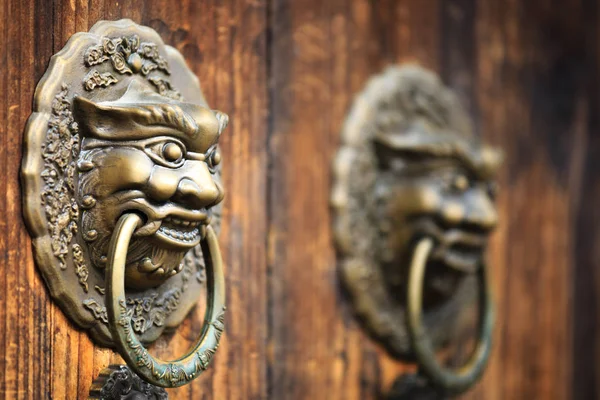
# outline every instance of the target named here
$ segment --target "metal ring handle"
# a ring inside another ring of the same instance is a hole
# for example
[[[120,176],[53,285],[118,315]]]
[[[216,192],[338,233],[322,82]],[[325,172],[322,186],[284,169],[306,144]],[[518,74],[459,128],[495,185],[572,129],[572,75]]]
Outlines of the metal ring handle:
[[[438,362],[431,342],[422,321],[422,296],[424,279],[427,261],[433,247],[433,240],[429,238],[424,238],[417,243],[408,276],[407,320],[409,333],[411,338],[415,355],[421,371],[430,381],[433,385],[441,389],[446,393],[459,394],[469,389],[483,374],[490,354],[492,333],[494,324],[494,311],[490,292],[486,266],[482,265],[478,270],[478,277],[480,292],[480,317],[479,338],[475,349],[468,362],[463,366],[455,370],[448,369]]]
[[[224,328],[225,290],[221,256],[216,235],[210,226],[207,227],[207,233],[201,244],[206,266],[207,284],[207,306],[204,325],[199,339],[190,351],[184,356],[173,361],[164,361],[152,356],[134,334],[131,324],[131,315],[126,305],[125,288],[125,269],[127,253],[131,238],[136,228],[142,221],[138,215],[131,213],[124,215],[119,219],[111,240],[106,271],[106,288],[107,310],[110,330],[117,349],[130,368],[144,380],[154,385],[164,387],[179,387],[194,379],[206,369],[218,347],[220,338]]]

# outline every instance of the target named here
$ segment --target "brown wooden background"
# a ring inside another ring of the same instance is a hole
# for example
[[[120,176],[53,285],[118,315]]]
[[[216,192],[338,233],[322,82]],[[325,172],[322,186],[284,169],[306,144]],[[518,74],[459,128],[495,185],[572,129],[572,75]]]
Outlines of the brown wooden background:
[[[76,31],[85,31],[98,20],[127,17],[156,29],[167,43],[179,48],[199,77],[210,105],[229,113],[232,122],[221,144],[225,158],[224,181],[228,193],[221,241],[227,268],[228,310],[225,338],[210,370],[192,385],[171,392],[174,399],[376,399],[404,368],[381,353],[363,334],[353,320],[338,289],[329,220],[330,164],[338,143],[340,127],[354,93],[360,90],[370,75],[395,62],[414,61],[437,71],[460,95],[474,117],[480,132],[491,142],[504,147],[508,156],[501,178],[502,190],[499,200],[501,222],[491,249],[499,316],[495,349],[485,379],[466,399],[592,399],[600,397],[600,275],[600,233],[599,4],[594,0],[231,0],[227,1],[127,0],[0,0],[0,209],[5,217],[0,218],[0,398],[67,399],[83,398],[99,370],[115,359],[111,352],[94,347],[86,335],[75,330],[53,304],[33,263],[29,239],[22,220],[18,179],[23,129],[31,110],[33,92],[50,59]],[[156,353],[164,356],[183,352],[201,325],[197,314],[177,334],[153,347]]]

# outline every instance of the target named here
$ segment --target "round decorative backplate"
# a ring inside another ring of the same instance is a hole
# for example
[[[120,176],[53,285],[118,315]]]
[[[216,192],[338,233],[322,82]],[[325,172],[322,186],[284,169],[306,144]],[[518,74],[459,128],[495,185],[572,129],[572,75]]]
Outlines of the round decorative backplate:
[[[53,297],[68,317],[102,346],[112,346],[105,304],[105,257],[112,228],[119,216],[121,203],[137,202],[133,208],[154,222],[139,239],[139,252],[146,251],[150,254],[138,263],[139,274],[132,277],[127,293],[127,301],[134,331],[142,342],[148,343],[158,338],[165,329],[172,329],[179,325],[205,291],[204,263],[199,245],[187,248],[186,244],[198,242],[199,228],[195,222],[169,213],[175,208],[167,194],[158,192],[180,177],[175,175],[187,167],[177,165],[186,146],[216,148],[216,140],[208,144],[198,143],[202,128],[198,119],[208,115],[219,125],[218,134],[226,124],[226,116],[210,111],[202,93],[198,80],[175,48],[165,45],[156,31],[126,19],[115,22],[100,21],[89,32],[75,34],[60,52],[53,56],[45,74],[37,86],[32,114],[26,126],[22,175],[25,219],[32,238],[36,262]],[[157,165],[166,164],[164,171],[175,171],[173,175],[164,175],[162,184],[156,190],[146,181],[136,187],[133,182],[145,173],[158,180]],[[219,202],[205,203],[191,195],[180,195],[182,202],[194,203],[206,210]],[[161,241],[172,246],[168,251],[156,243],[157,230],[173,236]],[[213,227],[219,223],[220,210],[218,205],[210,210]],[[219,187],[219,171],[213,167],[208,175]],[[121,168],[120,164],[140,161],[139,167]],[[217,160],[220,156],[215,151],[206,157]],[[113,150],[122,155],[112,160]]]

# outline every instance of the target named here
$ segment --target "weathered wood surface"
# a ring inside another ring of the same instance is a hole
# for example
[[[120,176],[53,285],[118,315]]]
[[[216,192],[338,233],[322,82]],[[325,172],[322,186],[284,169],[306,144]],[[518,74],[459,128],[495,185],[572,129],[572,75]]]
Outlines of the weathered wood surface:
[[[228,311],[226,324],[228,333],[210,370],[193,384],[173,392],[176,399],[197,398],[242,399],[264,398],[266,391],[266,336],[267,332],[266,301],[266,207],[267,151],[265,146],[267,130],[267,68],[266,59],[267,11],[265,2],[256,2],[134,1],[41,1],[7,0],[0,2],[2,67],[0,77],[3,98],[0,110],[3,122],[0,155],[2,170],[0,206],[6,216],[1,220],[0,253],[4,255],[0,267],[0,398],[70,399],[85,398],[93,379],[109,362],[118,360],[111,352],[94,347],[86,335],[74,329],[51,300],[33,263],[30,243],[21,216],[18,176],[23,128],[31,108],[33,92],[52,55],[61,49],[72,34],[87,30],[98,20],[128,18],[157,30],[165,42],[178,48],[199,77],[209,103],[215,108],[227,111],[232,121],[222,141],[226,164],[223,177],[228,194],[220,242],[227,267]],[[153,347],[153,353],[166,358],[182,354],[199,332],[203,316],[198,312],[171,338],[163,339]]]
[[[399,373],[410,368],[390,360],[363,334],[351,316],[337,285],[328,206],[331,160],[337,148],[340,127],[354,93],[361,90],[368,77],[391,63],[413,61],[439,72],[460,95],[473,116],[483,137],[507,150],[499,200],[501,223],[491,247],[499,321],[491,364],[482,383],[464,399],[589,399],[599,397],[600,353],[598,278],[600,228],[599,143],[598,3],[593,0],[567,2],[503,0],[341,0],[119,1],[1,0],[0,5],[0,134],[0,208],[6,216],[0,220],[0,345],[0,399],[83,399],[92,380],[107,363],[119,360],[109,351],[96,348],[85,335],[75,330],[52,302],[34,265],[28,236],[22,221],[18,178],[23,128],[31,109],[32,94],[50,59],[74,32],[86,30],[98,20],[127,17],[156,29],[167,43],[179,48],[199,77],[210,105],[229,113],[232,122],[223,138],[225,202],[221,243],[227,268],[228,308],[224,341],[209,371],[192,385],[170,392],[175,399],[378,399]],[[153,352],[164,357],[182,353],[199,330],[202,315],[194,314],[177,333],[153,346]]]

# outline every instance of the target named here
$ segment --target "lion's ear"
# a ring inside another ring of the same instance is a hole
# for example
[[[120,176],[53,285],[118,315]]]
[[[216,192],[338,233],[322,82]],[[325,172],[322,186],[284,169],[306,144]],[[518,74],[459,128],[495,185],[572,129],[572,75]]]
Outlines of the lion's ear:
[[[81,133],[85,136],[89,136],[88,127],[92,126],[93,127],[99,126],[100,118],[102,113],[95,103],[81,96],[74,96],[73,103],[73,111],[74,117],[80,127]]]
[[[115,135],[117,131],[124,132],[135,132],[138,124],[138,121],[148,119],[150,112],[142,108],[130,107],[120,107],[109,104],[96,103],[90,100],[80,96],[75,96],[73,100],[73,107],[74,117],[80,127],[80,131],[84,137],[95,137],[103,139],[112,139]]]
[[[229,119],[228,115],[217,110],[213,110],[218,121],[218,134],[220,135],[227,126],[228,125]]]

